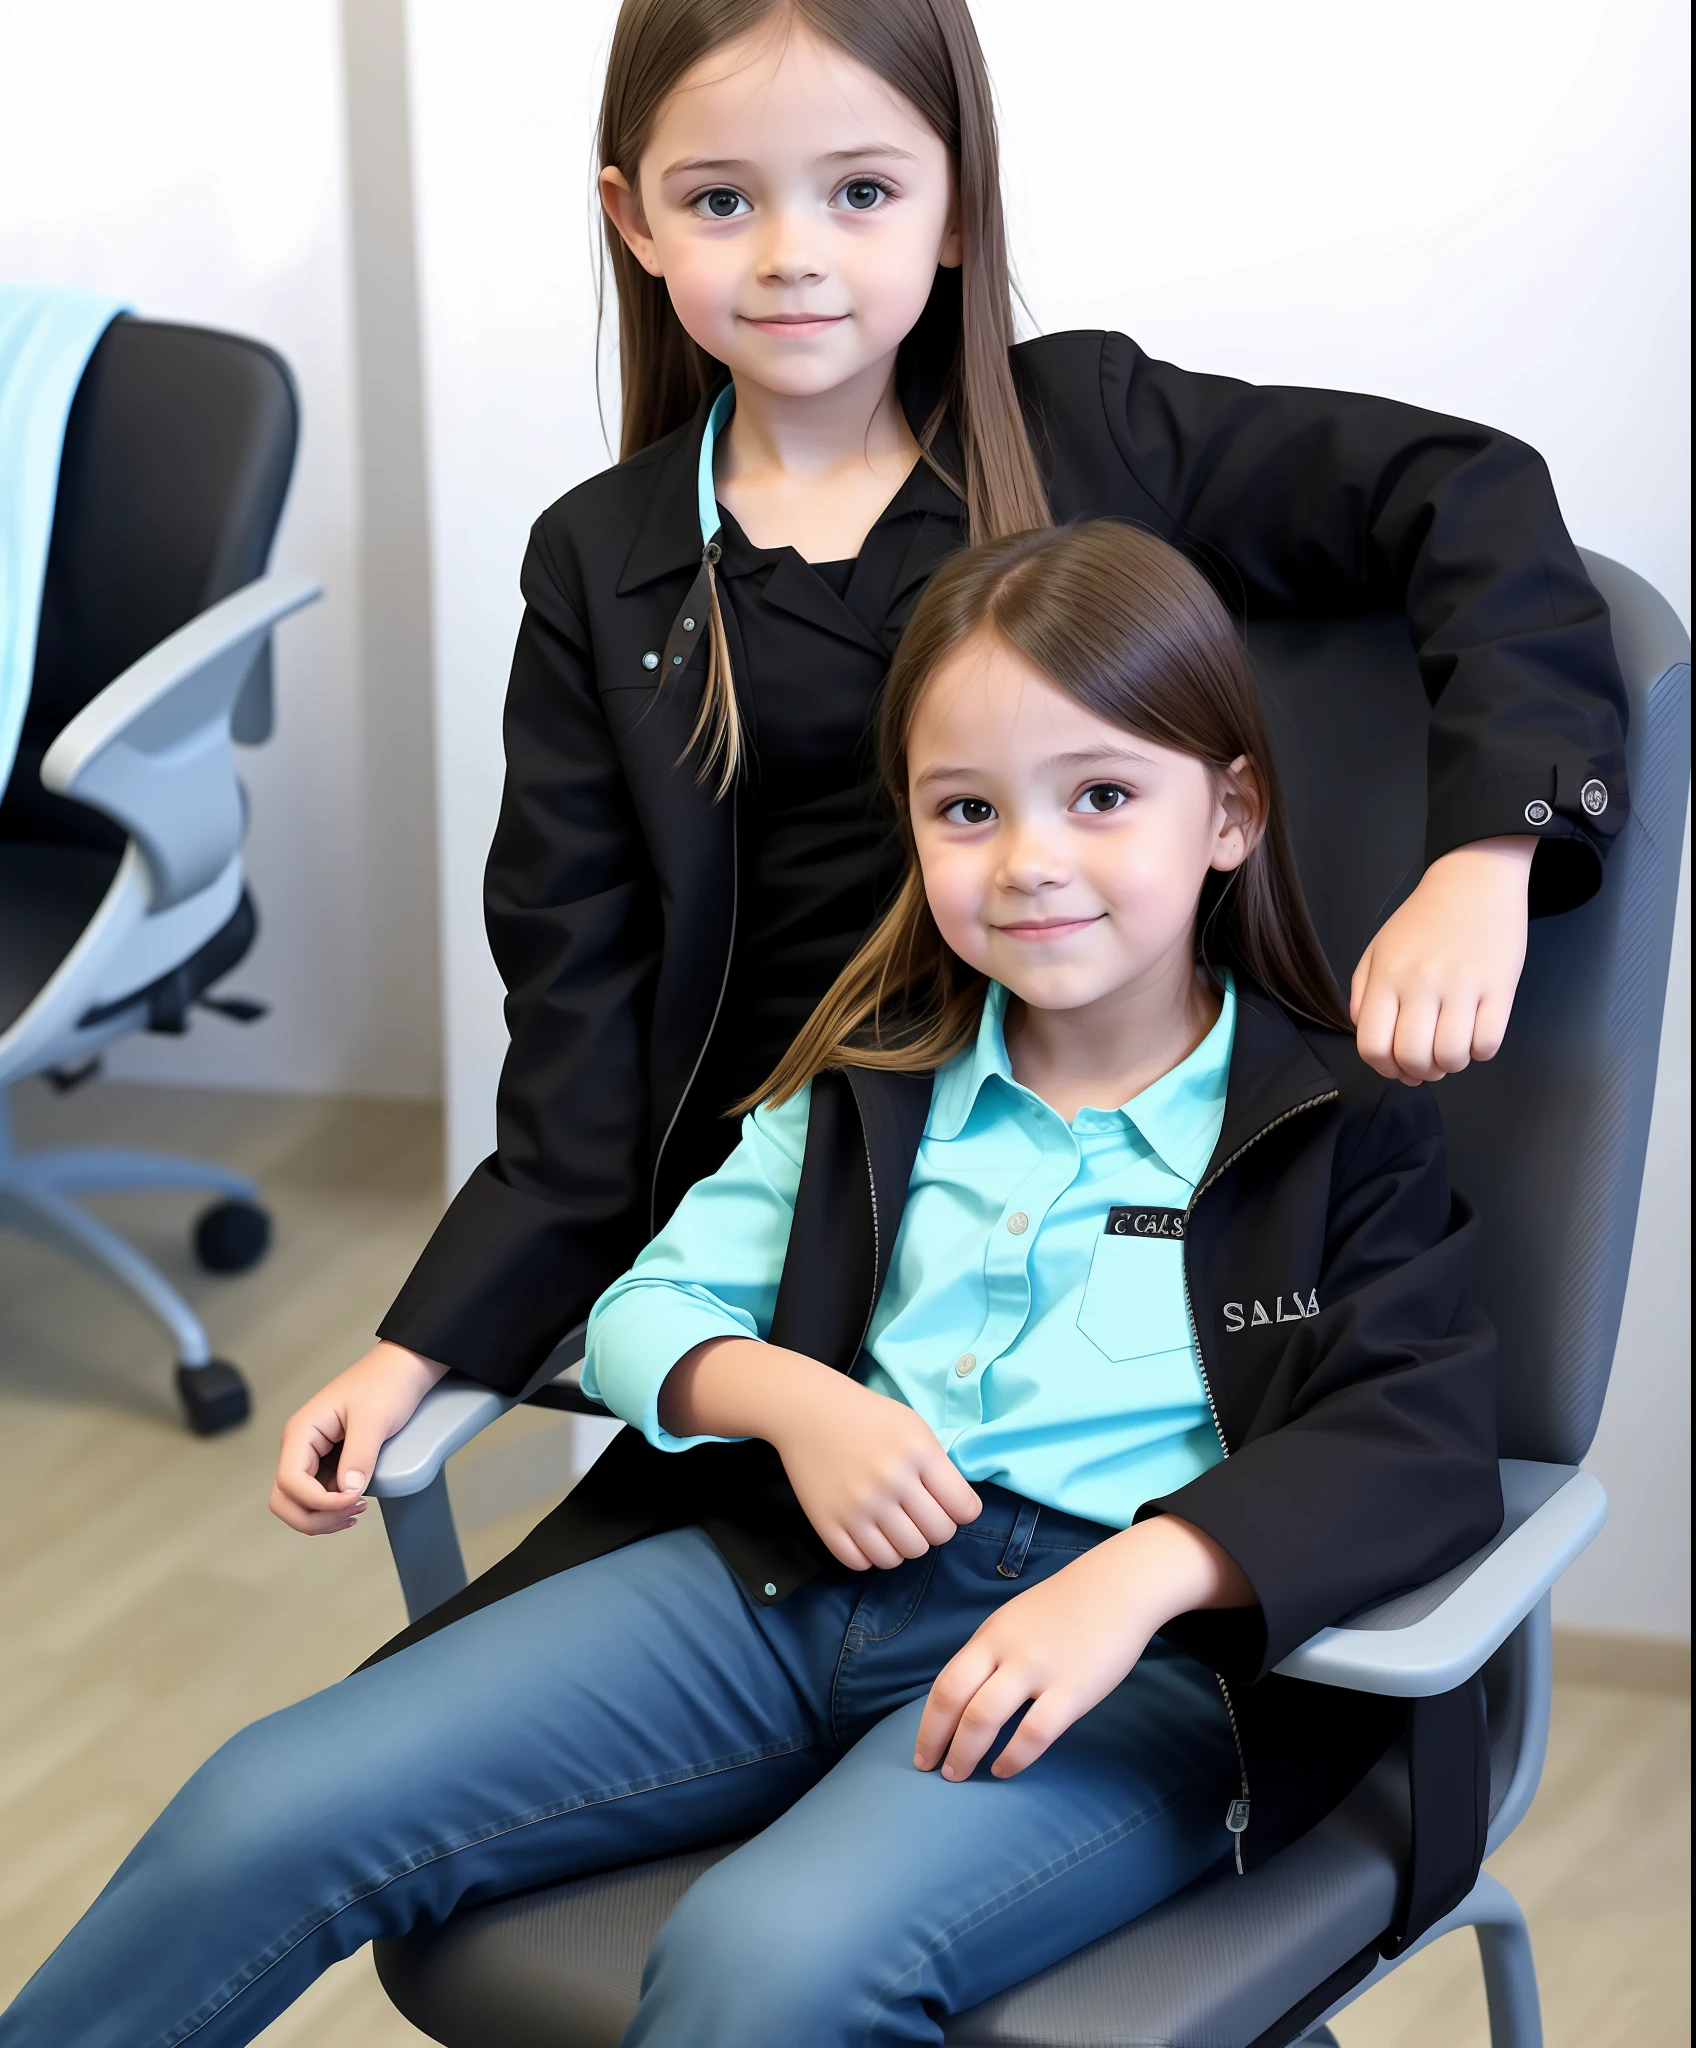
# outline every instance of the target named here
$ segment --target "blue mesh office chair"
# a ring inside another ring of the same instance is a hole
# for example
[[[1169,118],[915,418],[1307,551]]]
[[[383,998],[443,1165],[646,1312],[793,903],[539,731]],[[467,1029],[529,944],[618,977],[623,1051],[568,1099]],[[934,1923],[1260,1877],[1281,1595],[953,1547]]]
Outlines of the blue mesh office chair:
[[[1490,1546],[1440,1580],[1320,1633],[1279,1668],[1301,1678],[1410,1699],[1444,1693],[1483,1670],[1492,1743],[1489,1850],[1494,1852],[1530,1807],[1543,1764],[1550,1700],[1550,1586],[1602,1525],[1603,1489],[1578,1467],[1592,1440],[1607,1385],[1631,1252],[1656,1068],[1688,781],[1689,641],[1654,589],[1617,563],[1585,557],[1608,603],[1630,697],[1631,819],[1612,848],[1601,893],[1579,911],[1535,925],[1510,1037],[1500,1057],[1441,1084],[1454,1178],[1483,1212],[1478,1289],[1500,1332],[1500,1441],[1506,1522]],[[947,2025],[948,2048],[1269,2048],[1334,2041],[1324,2022],[1419,1947],[1470,1925],[1481,1947],[1494,2048],[1539,2048],[1541,2025],[1528,1933],[1514,1898],[1487,1872],[1464,1901],[1399,1952],[1387,1937],[1402,1903],[1410,1828],[1405,1757],[1393,1750],[1331,1817],[1256,1873],[1206,1878],[1145,1916]],[[1331,961],[1344,973],[1421,870],[1427,708],[1400,617],[1262,625],[1252,635],[1287,787],[1304,884]],[[642,1964],[660,1926],[687,1887],[734,1843],[514,1895],[377,1949],[377,1968],[394,2003],[417,2028],[452,2048],[612,2048],[635,2010]],[[513,1403],[449,1375],[384,1450],[369,1492],[381,1500],[410,1612],[415,1618],[465,1583],[441,1468],[448,1455]],[[542,1405],[581,1409],[579,1330],[557,1350],[529,1397]]]

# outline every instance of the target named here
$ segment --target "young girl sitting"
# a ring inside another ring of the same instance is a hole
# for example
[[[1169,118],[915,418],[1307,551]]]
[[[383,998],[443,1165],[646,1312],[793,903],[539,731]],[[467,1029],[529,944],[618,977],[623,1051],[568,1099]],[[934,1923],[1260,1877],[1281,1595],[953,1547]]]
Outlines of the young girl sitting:
[[[1199,573],[1151,535],[1100,522],[989,542],[937,571],[898,650],[881,719],[881,760],[908,847],[905,885],[768,1083],[735,1148],[594,1308],[585,1382],[633,1425],[600,1533],[599,1555],[440,1625],[339,1685],[242,1733],[192,1779],[0,2025],[4,2048],[246,2042],[331,1960],[480,1899],[671,1850],[752,1833],[689,1891],[657,1942],[626,2048],[940,2042],[943,2021],[1121,1924],[1222,1862],[1258,1863],[1322,1815],[1394,1736],[1394,1705],[1267,1676],[1313,1630],[1461,1560],[1499,1526],[1491,1331],[1464,1291],[1474,1225],[1450,1195],[1436,1105],[1361,1062],[1300,899],[1252,672],[1225,611]]]

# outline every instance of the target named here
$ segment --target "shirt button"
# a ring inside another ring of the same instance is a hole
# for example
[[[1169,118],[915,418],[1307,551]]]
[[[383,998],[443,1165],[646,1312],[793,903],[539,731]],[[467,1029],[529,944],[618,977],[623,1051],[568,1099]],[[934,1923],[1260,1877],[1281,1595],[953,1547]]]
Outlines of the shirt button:
[[[959,1357],[955,1364],[955,1373],[962,1377],[969,1376],[976,1366],[977,1362],[974,1353],[966,1352]]]
[[[1009,1233],[1017,1236],[1025,1233],[1029,1226],[1029,1218],[1027,1213],[1021,1210],[1013,1212],[1007,1219],[1006,1226]]]
[[[657,650],[649,650],[642,655],[641,664],[645,669],[652,671],[658,667],[660,658]]]

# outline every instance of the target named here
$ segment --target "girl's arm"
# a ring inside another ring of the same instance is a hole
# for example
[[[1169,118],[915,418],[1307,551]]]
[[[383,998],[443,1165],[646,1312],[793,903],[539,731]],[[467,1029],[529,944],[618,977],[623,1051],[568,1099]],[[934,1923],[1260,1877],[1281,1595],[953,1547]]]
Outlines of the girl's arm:
[[[1253,1605],[1254,1590],[1228,1553],[1205,1533],[1173,1515],[1161,1515],[1107,1539],[991,1615],[937,1677],[928,1698],[916,1740],[915,1765],[952,1779],[968,1779],[1007,1722],[1029,1702],[1025,1716],[990,1770],[995,1777],[1008,1778],[1035,1761],[1068,1727],[1107,1696],[1130,1673],[1155,1633],[1180,1613]]]
[[[1590,581],[1564,524],[1543,458],[1508,434],[1380,398],[1199,375],[1146,356],[1128,337],[1107,334],[1094,340],[1108,428],[1130,475],[1173,522],[1173,537],[1238,584],[1251,616],[1404,611],[1432,712],[1426,863],[1478,841],[1529,834],[1539,842],[1532,905],[1539,914],[1574,907],[1596,891],[1603,852],[1624,821],[1624,693],[1604,602]],[[1609,802],[1596,814],[1582,800],[1588,783],[1601,781]],[[1546,822],[1529,825],[1524,807],[1541,799],[1551,810]]]
[[[1497,1457],[1495,1331],[1468,1289],[1479,1228],[1476,1216],[1450,1190],[1441,1123],[1432,1091],[1388,1088],[1374,1107],[1350,1112],[1336,1143],[1326,1242],[1315,1291],[1318,1310],[1291,1333],[1275,1376],[1278,1426],[1241,1425],[1233,1455],[1167,1496],[1145,1504],[1138,1516],[1181,1515],[1230,1552],[1255,1590],[1256,1605],[1240,1614],[1184,1616],[1166,1635],[1231,1676],[1253,1683],[1318,1630],[1400,1589],[1422,1585],[1463,1561],[1497,1533],[1503,1513]]]
[[[891,1569],[944,1542],[981,1512],[981,1499],[948,1458],[928,1424],[911,1409],[804,1355],[748,1340],[718,1339],[686,1353],[666,1378],[658,1403],[662,1427],[679,1435],[757,1436],[777,1448],[791,1484],[814,1531],[837,1560],[853,1570]]]
[[[645,1235],[647,1084],[639,1014],[659,958],[659,915],[650,863],[598,692],[590,645],[549,542],[550,514],[532,530],[520,580],[525,601],[504,714],[507,776],[486,875],[485,903],[491,950],[504,983],[510,1043],[496,1096],[497,1148],[461,1187],[379,1330],[382,1337],[508,1394],[519,1391],[562,1334],[585,1316],[599,1290],[628,1263]]]
[[[1146,518],[1151,498],[1178,544],[1191,547],[1253,615],[1404,611],[1432,709],[1425,877],[1363,955],[1351,990],[1361,1056],[1388,1079],[1435,1079],[1498,1050],[1523,964],[1527,918],[1583,903],[1599,886],[1601,857],[1627,814],[1623,743],[1625,702],[1606,611],[1565,528],[1544,462],[1531,448],[1496,430],[1369,396],[1245,383],[1188,372],[1147,356],[1124,335],[1078,336],[1033,345],[1094,353],[1106,423],[1133,488],[1128,513]],[[1091,388],[1080,359],[1074,388]]]
[[[918,1413],[814,1359],[768,1343],[799,1184],[812,1092],[806,1090],[778,1109],[760,1109],[745,1120],[739,1146],[717,1172],[692,1187],[662,1231],[596,1305],[589,1323],[583,1386],[662,1449],[681,1451],[703,1442],[756,1437],[773,1444],[814,1530],[836,1558],[851,1569],[891,1568],[950,1538],[959,1524],[975,1518],[982,1505]]]

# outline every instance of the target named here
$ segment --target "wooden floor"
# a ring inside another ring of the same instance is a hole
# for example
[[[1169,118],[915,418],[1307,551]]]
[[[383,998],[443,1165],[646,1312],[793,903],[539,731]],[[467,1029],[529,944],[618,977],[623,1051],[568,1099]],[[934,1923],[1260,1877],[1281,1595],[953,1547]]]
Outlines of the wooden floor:
[[[199,1275],[186,1252],[192,1202],[172,1197],[114,1197],[97,1205],[180,1285],[206,1320],[216,1349],[246,1369],[257,1397],[254,1422],[232,1437],[197,1442],[181,1427],[170,1386],[171,1347],[160,1331],[96,1280],[33,1246],[0,1235],[0,1644],[0,2004],[51,1949],[182,1779],[235,1728],[342,1675],[403,1619],[376,1514],[350,1535],[312,1543],[289,1534],[264,1509],[278,1427],[295,1403],[361,1350],[435,1218],[439,1179],[437,1118],[426,1108],[95,1085],[62,1100],[25,1087],[15,1099],[21,1141],[134,1143],[218,1156],[258,1176],[277,1223],[276,1249],[255,1273],[230,1280]],[[1557,1687],[1549,1767],[1534,1812],[1492,1866],[1526,1905],[1536,1942],[1550,2048],[1673,2048],[1690,2040],[1688,1700],[1566,1684]],[[455,1461],[453,1486],[473,1570],[507,1549],[565,1483],[570,1463],[564,1419],[526,1411]],[[1345,2048],[1484,2048],[1487,2037],[1475,1949],[1461,1936],[1416,1959],[1336,2023]],[[364,1955],[339,1966],[261,2038],[272,2048],[394,2048],[423,2040],[387,2006]]]

